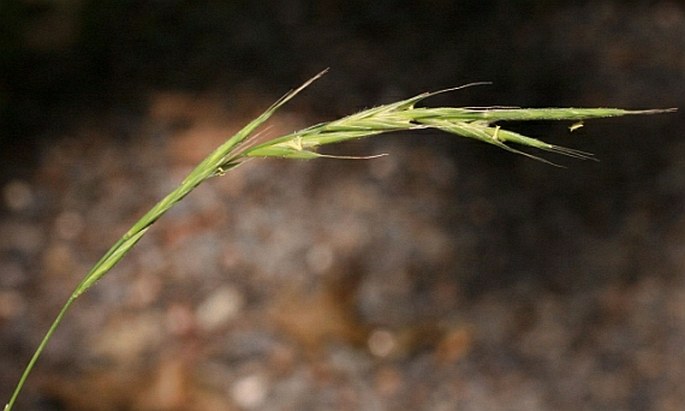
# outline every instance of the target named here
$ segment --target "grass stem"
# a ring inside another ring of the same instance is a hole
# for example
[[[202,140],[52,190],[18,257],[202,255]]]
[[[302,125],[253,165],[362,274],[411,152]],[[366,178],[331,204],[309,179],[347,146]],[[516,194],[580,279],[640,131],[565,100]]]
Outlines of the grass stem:
[[[554,108],[532,109],[511,107],[469,108],[437,107],[414,107],[417,103],[433,95],[483,83],[477,83],[441,91],[421,94],[405,100],[368,109],[333,121],[317,124],[295,132],[260,143],[250,137],[282,106],[324,74],[324,70],[284,96],[216,149],[194,168],[178,187],[161,200],[144,215],[120,238],[90,270],[76,287],[60,311],[36,349],[21,376],[4,410],[11,411],[34,366],[69,309],[78,298],[111,270],[136,244],[153,224],[170,209],[198,186],[211,177],[222,175],[252,157],[271,157],[301,159],[324,157],[353,158],[371,158],[375,156],[363,157],[331,156],[316,151],[320,146],[353,140],[389,132],[433,128],[458,136],[475,139],[509,151],[551,164],[555,163],[513,147],[510,144],[538,149],[579,159],[593,159],[592,154],[572,149],[557,146],[503,129],[494,123],[503,121],[552,120],[578,121],[598,118],[662,113],[676,110],[627,110],[607,108]]]

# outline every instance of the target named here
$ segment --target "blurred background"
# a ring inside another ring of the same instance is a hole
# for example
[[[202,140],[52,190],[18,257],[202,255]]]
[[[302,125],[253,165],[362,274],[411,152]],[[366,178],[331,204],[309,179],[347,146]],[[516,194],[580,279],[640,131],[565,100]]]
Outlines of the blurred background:
[[[29,379],[17,410],[681,410],[685,405],[685,149],[683,117],[678,114],[593,121],[571,134],[563,123],[511,124],[512,128],[548,141],[595,153],[600,162],[553,158],[568,168],[557,168],[463,139],[431,132],[388,135],[324,150],[344,154],[391,154],[373,161],[255,161],[201,186],[159,222],[120,265],[74,305]],[[0,399],[5,402],[37,343],[78,281],[117,238],[211,150],[284,93],[326,67],[332,70],[279,112],[270,123],[272,136],[427,91],[479,81],[494,83],[431,98],[427,105],[604,106],[630,108],[682,107],[685,90],[685,4],[675,1],[394,1],[365,1],[1,0],[0,11]]]

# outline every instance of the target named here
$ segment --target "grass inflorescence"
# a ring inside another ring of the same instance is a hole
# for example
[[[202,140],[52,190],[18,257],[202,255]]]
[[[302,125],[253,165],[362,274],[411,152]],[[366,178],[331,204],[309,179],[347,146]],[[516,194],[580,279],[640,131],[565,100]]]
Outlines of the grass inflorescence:
[[[595,159],[591,153],[555,145],[502,128],[496,123],[506,121],[551,120],[565,120],[579,122],[571,126],[572,130],[582,125],[581,121],[589,119],[670,112],[676,109],[654,110],[628,110],[609,108],[543,108],[537,109],[510,107],[467,107],[463,108],[445,107],[416,107],[417,103],[433,95],[485,83],[474,83],[451,89],[425,93],[400,101],[368,109],[333,121],[320,123],[286,135],[260,142],[257,131],[276,111],[327,71],[323,71],[284,96],[222,144],[195,167],[179,186],[155,205],[129,229],[89,271],[77,286],[61,309],[31,358],[3,411],[11,411],[30,373],[51,337],[74,301],[111,270],[137,243],[157,220],[201,183],[212,177],[222,175],[252,158],[271,157],[294,159],[310,159],[322,157],[349,158],[372,158],[377,156],[360,157],[334,156],[320,153],[318,149],[322,146],[368,137],[389,132],[428,129],[435,129],[458,136],[475,139],[515,153],[554,165],[555,163],[516,147],[528,147],[580,159]]]

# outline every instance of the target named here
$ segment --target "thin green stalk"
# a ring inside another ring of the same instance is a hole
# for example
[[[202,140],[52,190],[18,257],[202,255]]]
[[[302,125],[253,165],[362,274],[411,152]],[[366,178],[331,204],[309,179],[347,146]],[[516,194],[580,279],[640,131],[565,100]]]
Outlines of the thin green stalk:
[[[58,327],[66,313],[76,298],[69,298],[65,304],[63,305],[55,319],[41,341],[24,370],[12,395],[4,409],[6,411],[11,410],[19,395],[23,386],[37,361],[53,334]]]
[[[45,335],[26,367],[3,411],[11,411],[28,377],[47,344],[73,302],[105,275],[126,255],[148,230],[150,226],[201,183],[220,172],[224,172],[231,166],[222,166],[233,149],[248,137],[284,104],[326,72],[324,71],[311,79],[298,88],[288,93],[209,155],[197,166],[188,175],[179,186],[154,206],[125,233],[88,272],[72,293]]]
[[[295,132],[260,143],[255,141],[255,132],[282,106],[327,71],[323,71],[283,97],[221,145],[194,168],[178,187],[156,204],[123,235],[89,271],[77,286],[61,309],[25,368],[4,410],[11,411],[28,377],[47,344],[73,303],[85,292],[112,269],[137,243],[154,223],[200,184],[212,177],[224,174],[252,157],[270,157],[304,159],[323,157],[358,158],[370,158],[375,157],[358,157],[332,156],[318,153],[318,147],[395,131],[432,128],[463,137],[476,139],[509,151],[552,164],[556,164],[513,147],[511,143],[581,159],[591,159],[593,154],[558,146],[502,129],[494,123],[502,121],[551,120],[568,120],[575,121],[597,118],[661,113],[675,110],[628,110],[604,108],[592,109],[561,108],[531,109],[504,107],[478,108],[456,108],[450,107],[428,108],[415,108],[417,103],[432,95],[484,83],[475,83],[460,87],[431,93],[424,93],[405,100],[372,108],[329,122],[317,124]]]

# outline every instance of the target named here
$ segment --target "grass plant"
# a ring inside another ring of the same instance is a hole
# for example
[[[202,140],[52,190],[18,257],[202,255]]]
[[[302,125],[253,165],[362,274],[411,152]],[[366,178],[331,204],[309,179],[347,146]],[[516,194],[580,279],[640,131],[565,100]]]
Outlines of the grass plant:
[[[93,266],[77,286],[64,304],[30,359],[3,411],[11,411],[35,364],[55,331],[74,302],[115,266],[136,244],[159,218],[203,182],[213,177],[222,175],[253,158],[273,157],[290,159],[337,158],[355,158],[370,159],[378,156],[360,157],[335,156],[319,153],[318,147],[396,131],[435,129],[454,135],[475,139],[498,147],[505,150],[553,165],[558,165],[551,161],[519,149],[527,147],[584,160],[594,158],[591,153],[554,145],[501,128],[497,123],[505,121],[554,120],[575,121],[570,130],[583,126],[581,121],[598,118],[664,113],[676,109],[654,110],[628,110],[609,108],[556,108],[474,107],[457,108],[451,107],[416,107],[417,103],[431,96],[485,83],[474,83],[450,89],[425,93],[400,101],[368,109],[333,121],[320,123],[280,137],[261,141],[260,127],[281,107],[325,73],[323,71],[288,93],[217,148],[195,167],[178,187],[161,200],[137,221]]]

